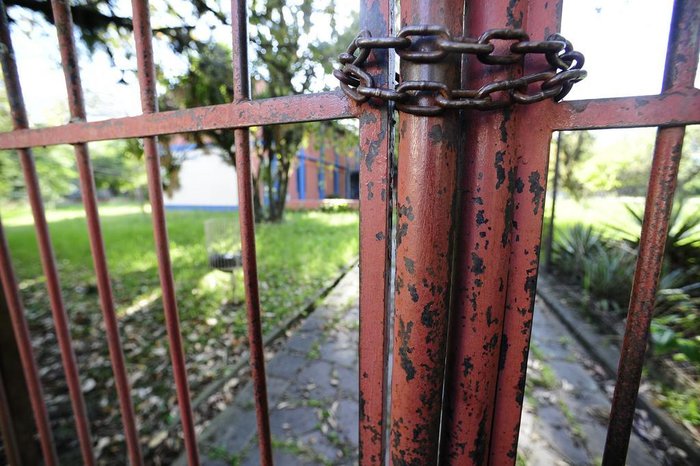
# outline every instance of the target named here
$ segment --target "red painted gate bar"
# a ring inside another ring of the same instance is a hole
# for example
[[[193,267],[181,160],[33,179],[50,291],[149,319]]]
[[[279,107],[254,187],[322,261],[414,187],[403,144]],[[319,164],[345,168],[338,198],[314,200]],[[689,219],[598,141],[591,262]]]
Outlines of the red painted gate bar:
[[[35,358],[33,352],[29,330],[21,300],[18,285],[11,262],[9,248],[5,237],[4,230],[0,220],[0,277],[10,316],[29,395],[44,462],[48,466],[54,466],[58,465],[57,453],[54,444],[46,405],[44,400],[43,391]],[[4,9],[0,13],[0,40],[6,45],[4,32],[9,30],[5,27],[7,23]]]
[[[100,300],[107,336],[107,342],[111,361],[130,463],[134,466],[142,465],[143,461],[130,392],[130,388],[116,315],[113,296],[98,212],[96,191],[87,144],[78,144],[74,146],[80,183],[80,191],[86,214],[88,233]],[[73,33],[73,23],[70,8],[67,0],[52,0],[52,9],[56,26],[64,74],[66,83],[69,107],[72,121],[85,121],[86,115],[79,67]]]
[[[386,407],[388,344],[390,331],[387,316],[389,311],[392,237],[392,181],[394,138],[393,104],[384,108],[366,107],[359,118],[360,144],[360,197],[362,207],[360,211],[360,286],[359,367],[359,459],[361,465],[381,464],[386,450]],[[366,3],[360,11],[361,29],[368,31],[373,37],[392,36],[394,21],[393,1],[387,0],[373,0]],[[379,85],[388,85],[394,77],[394,57],[385,49],[374,49],[369,58],[372,64],[368,70]]]
[[[447,380],[442,457],[446,465],[479,465],[487,462],[498,371],[508,280],[514,195],[528,181],[518,178],[515,162],[515,112],[511,106],[500,110],[483,112],[471,111],[465,115],[463,129],[465,136],[464,147],[459,155],[463,164],[460,182],[460,214],[457,245],[454,306],[450,332],[450,349]],[[468,7],[465,28],[470,35],[477,36],[492,28],[522,29],[526,1],[475,2]],[[487,66],[476,60],[469,60],[463,78],[469,88],[477,88],[493,81],[516,78],[522,73],[521,67]]]
[[[92,441],[86,407],[81,388],[80,379],[69,327],[68,317],[64,306],[58,273],[42,199],[37,172],[31,150],[26,148],[18,150],[29,201],[33,215],[38,244],[58,343],[72,407],[77,435],[84,464],[93,465],[95,460],[92,448]],[[23,129],[28,127],[28,122],[6,14],[1,14],[0,19],[0,40],[4,49],[1,57],[4,80],[13,121],[14,128]],[[46,452],[48,461],[52,461],[50,457],[51,453]],[[16,307],[15,312],[20,313],[22,308]],[[36,419],[40,425],[44,419]],[[0,3],[4,13],[4,3]]]
[[[449,308],[451,295],[452,245],[455,227],[457,162],[459,139],[457,111],[452,109],[443,116],[422,116],[399,112],[398,180],[396,198],[398,215],[396,229],[396,278],[393,351],[393,370],[391,383],[390,460],[395,465],[435,464],[437,460]],[[401,26],[443,24],[452,35],[461,35],[463,26],[463,2],[455,0],[401,2]],[[436,90],[420,86],[422,82],[437,82],[452,88],[459,86],[459,57],[451,54],[440,64],[415,62],[404,55],[401,64],[402,85],[413,82],[416,90]],[[425,50],[431,43],[415,35],[412,50]]]
[[[148,2],[132,0],[143,115],[97,122],[86,122],[68,0],[52,0],[72,119],[68,125],[28,129],[4,5],[0,17],[1,58],[15,129],[0,135],[0,149],[18,149],[40,245],[40,252],[84,463],[94,464],[89,426],[37,178],[30,147],[74,143],[101,305],[131,465],[143,463],[111,291],[86,142],[143,136],[163,301],[188,463],[196,466],[199,462],[164,216],[156,135],[229,128],[235,132],[245,290],[261,464],[273,465],[262,342],[251,190],[249,126],[355,117],[360,122],[360,355],[359,452],[361,465],[400,464],[510,465],[515,464],[537,275],[549,142],[553,130],[659,126],[639,257],[604,458],[606,466],[624,463],[680,155],[684,125],[700,123],[700,91],[693,88],[698,56],[698,1],[675,0],[663,90],[661,95],[511,106],[498,110],[432,110],[433,116],[415,116],[396,93],[399,127],[396,245],[396,290],[391,290],[393,134],[394,104],[374,99],[358,105],[339,91],[251,101],[247,49],[247,1],[232,0],[234,71],[234,101],[229,104],[159,113],[157,109]],[[431,25],[446,26],[452,36],[477,36],[492,28],[524,29],[534,41],[559,30],[563,0],[465,1],[402,0],[401,26],[416,26],[404,34],[412,50],[431,51],[440,32]],[[476,60],[440,56],[428,65],[403,52],[400,81],[425,106],[459,84],[470,87],[541,70],[542,57],[527,58],[521,67],[483,66]],[[57,457],[10,252],[0,224],[0,275],[18,345],[45,464],[56,465]],[[360,19],[365,38],[393,37],[395,1],[361,0]],[[394,50],[372,47],[363,69],[379,88],[394,89]],[[497,54],[507,53],[509,39],[493,39]],[[393,329],[389,328],[387,313],[392,292],[395,302]],[[392,380],[387,380],[387,358],[392,357]],[[388,355],[390,333],[394,351]]]
[[[261,315],[258,284],[253,205],[253,190],[250,154],[250,133],[248,128],[239,128],[234,131],[236,154],[236,167],[238,187],[240,232],[246,302],[248,339],[250,346],[250,363],[253,381],[258,433],[258,445],[260,453],[260,465],[265,466],[273,465],[265,370],[264,351],[262,342]],[[248,20],[247,1],[233,1],[232,6],[232,33],[234,102],[248,101],[251,99],[248,52]]]
[[[185,363],[184,351],[180,327],[169,248],[167,228],[164,208],[159,156],[156,139],[150,137],[143,140],[144,154],[148,183],[149,198],[152,210],[152,218],[159,275],[170,353],[187,458],[189,466],[199,466],[199,459],[190,394]],[[134,37],[135,41],[140,92],[143,113],[157,113],[157,97],[155,85],[155,70],[153,58],[152,39],[149,10],[149,2],[145,0],[132,0]]]
[[[632,426],[635,407],[654,308],[657,288],[662,265],[677,179],[685,130],[684,126],[659,127],[655,145],[638,254],[624,338],[622,346],[603,459],[603,464],[607,466],[624,465]],[[693,0],[676,0],[672,18],[662,89],[662,93],[670,93],[676,90],[693,86],[697,70],[700,41],[700,2]]]
[[[510,139],[514,141],[516,177],[522,184],[522,189],[516,189],[512,194],[512,228],[510,238],[511,245],[503,326],[498,367],[498,379],[494,403],[493,424],[491,430],[490,465],[513,464],[517,457],[517,449],[525,387],[527,363],[531,333],[545,197],[542,189],[546,184],[551,131],[525,112],[534,106],[514,108],[514,117],[517,121],[515,132]],[[559,31],[559,15],[546,14],[552,11],[561,12],[563,0],[529,0],[524,17],[525,28],[533,38],[547,37],[549,31]],[[536,58],[524,62],[525,73],[533,72],[542,65]]]

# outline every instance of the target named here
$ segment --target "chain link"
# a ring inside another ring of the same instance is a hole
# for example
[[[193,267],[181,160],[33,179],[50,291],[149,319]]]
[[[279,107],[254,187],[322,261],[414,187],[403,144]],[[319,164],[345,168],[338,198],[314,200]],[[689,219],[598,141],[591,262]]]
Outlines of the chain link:
[[[585,78],[587,74],[583,69],[584,55],[574,50],[572,44],[559,34],[553,34],[543,41],[531,41],[527,33],[518,29],[490,29],[477,38],[451,36],[445,27],[437,25],[414,25],[404,27],[396,37],[372,37],[368,31],[361,31],[345,51],[337,57],[342,66],[333,72],[345,94],[354,101],[362,103],[372,98],[387,101],[394,101],[398,110],[417,115],[431,116],[440,114],[446,109],[469,109],[488,110],[506,107],[515,104],[528,104],[550,99],[558,101],[566,96],[575,83]],[[478,61],[487,65],[515,65],[521,63],[526,55],[543,55],[551,69],[514,79],[502,80],[486,84],[478,89],[451,89],[443,83],[436,81],[403,81],[394,89],[375,87],[373,78],[362,68],[373,49],[392,49],[404,60],[422,64],[440,62],[451,54],[465,54],[475,56]],[[496,53],[495,41],[512,41],[506,53]],[[535,85],[540,85],[534,91],[529,87]]]

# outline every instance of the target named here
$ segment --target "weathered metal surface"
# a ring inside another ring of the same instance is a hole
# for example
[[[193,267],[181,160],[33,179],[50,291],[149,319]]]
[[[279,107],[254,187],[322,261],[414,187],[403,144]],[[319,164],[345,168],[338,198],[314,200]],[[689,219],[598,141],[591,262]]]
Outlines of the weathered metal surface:
[[[107,338],[107,342],[114,375],[115,388],[117,392],[124,432],[130,463],[135,466],[143,464],[142,456],[131,396],[130,388],[116,315],[113,296],[98,212],[96,190],[87,144],[79,144],[74,146],[80,183],[80,191],[85,210],[91,251]],[[86,116],[79,66],[73,34],[73,24],[68,0],[52,0],[52,9],[57,30],[62,63],[66,84],[71,121],[84,121]]]
[[[246,303],[248,337],[250,348],[250,363],[253,382],[257,420],[258,444],[260,455],[260,465],[265,466],[272,466],[273,462],[265,368],[264,351],[261,324],[261,311],[259,295],[253,205],[253,189],[251,169],[250,136],[248,127],[234,130],[239,208],[239,218],[241,237],[241,250],[243,266]],[[233,0],[232,5],[233,18],[232,25],[232,41],[234,53],[234,101],[239,103],[251,99],[248,51],[248,19],[247,2],[243,0]]]
[[[82,392],[79,374],[71,337],[68,318],[62,298],[59,278],[39,186],[38,177],[33,157],[29,149],[19,149],[19,153],[28,196],[34,220],[42,265],[46,281],[46,285],[57,337],[74,415],[75,424],[84,464],[89,465],[94,464],[94,456],[87,412]]]
[[[155,137],[147,137],[143,141],[145,160],[157,258],[165,320],[169,343],[169,348],[179,408],[187,459],[190,466],[199,466],[199,459],[184,354],[169,248],[167,228],[164,209],[159,156]],[[142,109],[144,113],[152,113],[157,111],[157,105],[155,83],[155,71],[153,59],[151,30],[149,16],[149,2],[144,0],[132,0],[134,33]]]
[[[677,0],[662,95],[539,104],[483,113],[467,111],[462,150],[456,110],[449,110],[444,117],[418,117],[401,113],[397,237],[397,275],[393,365],[390,457],[394,465],[436,464],[441,415],[444,421],[442,463],[512,465],[515,461],[536,281],[549,140],[552,130],[664,125],[658,135],[639,260],[605,458],[606,464],[623,464],[639,380],[683,134],[680,125],[700,123],[700,91],[692,87],[697,66],[698,2]],[[249,126],[352,117],[360,117],[361,183],[360,464],[382,464],[385,452],[387,325],[391,239],[392,107],[378,106],[376,98],[397,101],[399,110],[430,114],[449,108],[481,108],[510,101],[525,102],[553,96],[553,90],[532,87],[527,95],[517,67],[488,69],[471,62],[460,83],[453,69],[433,62],[447,58],[456,66],[455,53],[477,53],[477,62],[512,65],[517,54],[556,49],[506,32],[488,33],[481,41],[453,40],[465,32],[502,27],[527,30],[534,39],[546,38],[559,27],[562,0],[469,2],[467,29],[461,26],[463,1],[403,1],[401,25],[415,25],[390,40],[393,0],[363,0],[360,20],[372,37],[362,36],[343,58],[345,65],[356,65],[354,54],[369,55],[365,70],[352,71],[342,79],[361,101],[375,99],[360,107],[337,92],[250,101],[245,1],[232,1],[235,99],[231,104],[157,113],[148,2],[132,0],[143,116],[84,123],[85,113],[67,0],[53,0],[73,122],[53,128],[28,129],[5,16],[0,25],[3,69],[16,131],[0,134],[0,149],[19,148],[36,225],[49,293],[85,461],[93,462],[86,416],[32,157],[28,146],[75,143],[92,251],[132,464],[141,462],[109,282],[86,141],[143,136],[164,307],[188,461],[196,466],[198,458],[167,240],[156,135],[228,128],[235,129],[241,229],[250,344],[262,464],[271,465],[272,460],[260,317],[252,205]],[[46,464],[57,464],[48,419],[9,254],[0,225],[0,271]],[[452,292],[452,237],[457,216],[456,171],[461,162],[459,247],[456,262],[456,309],[452,316],[446,410],[441,409],[447,324]],[[392,60],[386,48],[401,48],[403,88],[384,89],[393,82]],[[524,72],[538,74],[537,63],[527,58]],[[430,24],[446,25],[447,34],[434,29]],[[526,83],[537,84],[552,78],[544,76]],[[443,38],[424,37],[437,31]]]
[[[390,259],[392,247],[391,229],[392,215],[392,170],[394,141],[392,107],[366,106],[360,116],[359,127],[361,161],[360,166],[360,262],[359,393],[359,463],[363,466],[377,465],[383,461],[386,447],[386,428],[385,396],[387,389],[388,331],[389,280],[391,272]],[[361,11],[360,26],[374,35],[389,35],[394,23],[393,2],[389,0],[367,1]],[[379,85],[393,80],[393,61],[386,50],[375,49],[369,59],[372,66],[367,68]]]
[[[603,464],[607,466],[625,465],[636,402],[653,313],[659,277],[663,264],[664,252],[675,190],[685,130],[683,126],[660,128],[657,133],[649,183],[637,261],[624,338],[622,346],[603,459]],[[697,71],[700,33],[700,3],[693,0],[675,0],[662,92],[668,92],[678,88],[692,86]]]
[[[521,104],[530,104],[549,99],[559,101],[567,95],[575,83],[585,78],[588,73],[580,68],[584,65],[584,55],[574,50],[573,45],[559,34],[547,34],[545,40],[533,41],[521,27],[491,28],[482,33],[478,38],[460,35],[454,37],[442,24],[415,24],[402,27],[396,37],[379,37],[364,28],[338,58],[341,67],[333,72],[344,93],[355,102],[364,103],[371,98],[394,102],[399,110],[417,115],[427,116],[440,114],[445,109],[467,109],[490,110]],[[440,63],[446,59],[452,59],[451,54],[470,55],[483,64],[500,66],[509,65],[519,67],[523,60],[537,54],[546,57],[546,63],[528,75],[501,73],[505,77],[470,88],[462,86],[452,88],[438,81],[403,79],[398,86],[375,83],[373,77],[363,69],[372,50],[390,49],[398,54],[402,60],[420,63]],[[497,50],[494,41],[507,41],[511,43],[505,51]],[[413,47],[417,43],[429,41],[431,46],[420,48]],[[425,92],[418,93],[413,91],[432,91],[432,99],[428,99]],[[531,86],[539,83],[539,88],[533,91]]]
[[[63,302],[58,273],[45,214],[37,173],[32,153],[27,149],[18,150],[29,201],[33,216],[42,266],[46,280],[46,285],[63,366],[73,411],[76,429],[84,464],[94,465],[94,456],[87,412],[82,392],[76,359],[72,343],[68,318]],[[2,10],[0,17],[0,42],[2,46],[0,53],[3,75],[7,92],[14,128],[21,129],[28,127],[28,122],[11,39],[4,3],[0,3]]]
[[[27,388],[37,430],[44,462],[48,466],[58,466],[58,461],[49,421],[48,412],[43,396],[43,391],[33,350],[28,326],[21,301],[18,285],[11,262],[9,248],[4,233],[4,229],[0,220],[0,277],[15,337],[24,376],[27,384]],[[0,41],[1,39],[4,28],[0,27]],[[4,7],[1,15],[4,16]]]
[[[488,462],[499,362],[507,290],[515,193],[524,189],[528,180],[519,179],[515,156],[516,143],[514,110],[509,108],[490,112],[472,112],[466,115],[464,126],[465,140],[461,155],[464,165],[460,175],[460,219],[457,244],[454,309],[451,321],[444,422],[443,462],[453,465],[482,465]],[[492,27],[522,28],[526,2],[509,2],[504,0],[471,5],[467,13],[467,30],[482,30]],[[465,74],[469,88],[476,87],[492,81],[507,80],[522,72],[521,66],[508,68],[485,67],[477,63],[468,63]]]
[[[700,123],[700,90],[690,87],[683,89],[678,89],[661,95],[568,101],[557,104],[543,101],[540,105],[520,109],[533,121],[540,121],[554,130],[569,130],[644,127],[671,125],[688,125]]]
[[[60,126],[21,130],[12,132],[0,133],[0,149],[10,149],[61,144],[73,144],[93,141],[142,137],[216,129],[358,117],[364,110],[359,108],[338,90],[333,92],[290,96],[182,110],[163,112],[101,121],[73,123]],[[591,129],[658,126],[668,123],[683,125],[700,124],[700,89],[685,89],[660,96],[655,95],[645,96],[567,101],[557,103],[544,101],[527,108],[528,114],[556,130]]]
[[[355,105],[338,90],[334,92],[307,94],[239,102],[181,110],[153,113],[130,117],[117,118],[101,121],[72,123],[60,126],[34,129],[9,133],[0,133],[0,149],[8,149],[59,144],[73,144],[93,141],[142,137],[209,130],[346,118],[355,117]]]
[[[422,465],[435,464],[437,460],[442,398],[448,313],[451,295],[452,243],[455,228],[456,202],[456,178],[459,136],[458,116],[455,110],[436,117],[423,117],[401,112],[399,116],[399,131],[396,246],[396,278],[390,422],[390,459],[393,465]],[[463,2],[455,0],[437,1],[420,0],[401,3],[401,25],[443,23],[453,35],[462,31]],[[459,85],[459,61],[454,56],[437,66],[401,61],[401,74],[404,80],[432,80],[453,87]],[[430,45],[418,41],[417,48]]]
[[[6,461],[12,465],[21,465],[22,461],[19,453],[20,449],[18,445],[11,417],[10,408],[5,388],[4,380],[0,371],[0,433],[2,436],[3,445]]]
[[[3,445],[6,461],[11,465],[21,465],[22,461],[20,455],[20,448],[18,444],[13,424],[4,380],[2,376],[2,372],[0,372],[0,433],[2,436]]]
[[[551,130],[542,124],[523,117],[522,107],[515,110],[517,123],[514,136],[515,146],[516,183],[519,188],[512,193],[512,229],[510,235],[511,246],[507,285],[505,310],[499,357],[498,380],[494,408],[489,465],[515,465],[517,457],[517,449],[525,387],[526,374],[535,298],[544,207]],[[527,28],[537,36],[559,29],[562,1],[529,0],[525,17]],[[539,67],[535,59],[524,64],[526,69]]]
[[[42,452],[37,443],[37,431],[30,396],[28,381],[25,375],[18,340],[15,336],[8,303],[2,286],[0,283],[0,373],[1,377],[0,383],[6,399],[6,406],[0,407],[0,421],[2,425],[2,438],[3,444],[6,448],[6,458],[10,465],[35,465],[41,463]]]

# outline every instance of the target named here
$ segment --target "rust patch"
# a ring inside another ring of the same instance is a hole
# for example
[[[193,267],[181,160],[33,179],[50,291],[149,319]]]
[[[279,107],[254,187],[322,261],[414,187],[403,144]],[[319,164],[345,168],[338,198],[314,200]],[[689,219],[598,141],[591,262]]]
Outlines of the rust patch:
[[[539,172],[534,171],[528,176],[529,186],[529,191],[533,196],[532,200],[533,206],[533,213],[536,215],[542,202],[545,189],[542,185],[540,179],[541,177]]]
[[[409,284],[407,288],[413,302],[418,302],[419,298],[419,297],[415,284]]]
[[[472,265],[471,270],[474,274],[478,275],[483,274],[486,268],[486,267],[482,258],[475,253],[473,251],[471,255],[472,261]]]
[[[403,319],[399,318],[399,330],[398,335],[400,340],[399,353],[401,362],[401,366],[405,373],[406,381],[409,381],[414,379],[416,372],[415,367],[409,355],[413,352],[413,350],[410,345],[410,337],[413,326],[413,322],[404,323]]]
[[[504,150],[500,150],[496,152],[495,157],[494,166],[496,170],[496,174],[497,180],[495,187],[498,190],[502,184],[506,181],[506,173],[504,165],[504,160],[505,152]]]
[[[413,260],[407,257],[404,257],[404,261],[406,268],[406,269],[411,275],[415,274],[415,264]]]

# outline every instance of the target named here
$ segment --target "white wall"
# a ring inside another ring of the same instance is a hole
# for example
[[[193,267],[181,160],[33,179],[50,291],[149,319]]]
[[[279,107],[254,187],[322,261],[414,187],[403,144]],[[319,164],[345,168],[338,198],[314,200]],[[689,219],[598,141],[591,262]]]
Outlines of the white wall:
[[[171,196],[165,195],[164,201],[166,206],[175,207],[238,207],[237,181],[234,167],[226,163],[214,148],[188,150],[187,158],[182,164],[179,174],[180,187]]]

